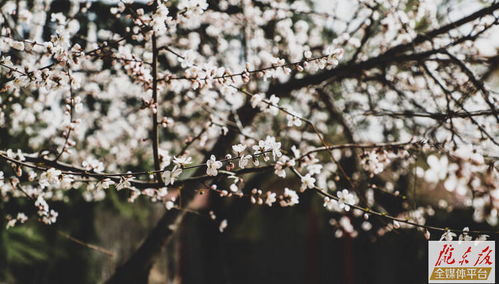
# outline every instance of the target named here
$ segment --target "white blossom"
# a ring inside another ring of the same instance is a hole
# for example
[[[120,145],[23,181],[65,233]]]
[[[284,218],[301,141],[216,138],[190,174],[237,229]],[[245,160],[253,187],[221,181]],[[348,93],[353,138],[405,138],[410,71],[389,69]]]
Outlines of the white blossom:
[[[115,182],[108,178],[104,178],[106,179],[100,180],[97,184],[97,189],[101,189],[100,190],[104,189],[108,189],[110,186],[115,184]]]
[[[474,240],[477,241],[487,241],[487,240],[490,236],[486,234],[481,234]]]
[[[174,208],[175,206],[175,198],[173,198],[165,202],[165,208],[168,210],[170,210]]]
[[[15,226],[18,222],[22,224],[23,223],[25,223],[28,219],[28,217],[22,212],[18,212],[16,218],[12,218],[10,215],[6,217],[10,220],[8,220],[6,225],[6,229],[8,229]],[[10,218],[12,219],[9,219]]]
[[[234,152],[238,155],[242,155],[240,154],[243,153],[246,148],[246,145],[240,144],[236,144],[238,145],[233,145],[232,148]]]
[[[155,12],[152,17],[152,22],[153,30],[157,33],[165,33],[167,29],[166,21],[170,21],[171,19],[172,18],[168,17],[169,11],[165,4],[158,1],[159,3]]]
[[[355,205],[356,201],[356,200],[355,196],[346,189],[341,190],[343,191],[338,191],[337,193],[338,201],[340,209],[344,209],[345,211],[349,211],[351,205]]]
[[[192,163],[192,159],[193,158],[184,156],[180,157],[175,157],[174,155],[173,163],[177,166],[181,168]]]
[[[279,202],[280,206],[284,207],[291,206],[295,205],[299,203],[299,198],[297,193],[295,193],[297,192],[286,187],[285,189],[284,187],[284,192],[281,197]]]
[[[82,166],[88,171],[93,171],[98,173],[103,171],[104,170],[104,166],[103,163],[94,158],[89,157],[89,158],[82,162]]]
[[[246,168],[246,167],[251,159],[252,157],[253,156],[249,155],[244,156],[244,155],[240,157],[238,164],[238,166],[242,169]]]
[[[295,127],[300,127],[302,124],[302,120],[298,117],[300,117],[299,115],[293,112],[292,114],[287,114],[287,119],[288,121],[287,126],[290,127],[297,126]]]
[[[62,172],[59,170],[52,168],[51,168],[41,174],[40,177],[39,182],[42,187],[54,186],[58,186],[60,183],[60,177]]]
[[[15,226],[17,222],[17,219],[12,219],[8,220],[6,225],[6,229],[8,229]]]
[[[131,188],[131,184],[130,179],[125,177],[121,177],[120,180],[120,181],[116,186],[116,190],[119,191],[126,188]]]
[[[224,232],[224,231],[228,226],[228,222],[225,218],[224,220],[222,220],[219,226],[219,230],[220,232]]]
[[[162,177],[166,185],[170,184],[170,185],[174,184],[176,179],[181,175],[182,171],[182,169],[177,166],[174,166],[174,167],[171,171],[169,170],[163,172]]]
[[[213,155],[212,154],[210,158],[206,163],[207,169],[206,173],[210,176],[216,176],[218,173],[218,169],[222,167],[222,165],[223,165],[221,161],[217,161],[215,156]]]
[[[42,222],[46,224],[52,224],[56,222],[58,216],[58,212],[55,211],[51,209],[48,213],[43,215],[42,218]]]
[[[300,190],[303,191],[307,189],[311,189],[315,187],[315,185],[316,179],[314,178],[309,174],[305,175],[306,176],[301,177],[301,182],[302,184]]]
[[[20,51],[24,51],[25,47],[24,43],[21,41],[13,41],[11,44],[11,46],[12,48],[17,50]]]
[[[452,241],[454,237],[458,236],[453,232],[448,230],[446,231],[442,234],[442,235],[440,239],[441,242],[443,240],[448,241]]]
[[[267,136],[265,142],[265,149],[271,151],[273,156],[273,158],[275,161],[277,157],[278,158],[282,156],[281,149],[281,143],[276,141],[275,137],[271,136]]]
[[[442,180],[446,177],[447,173],[448,160],[446,156],[442,156],[439,160],[435,155],[431,155],[427,158],[427,162],[429,166],[429,168],[425,173],[425,180],[428,182],[432,183],[436,183],[440,180]]]
[[[264,201],[266,205],[271,206],[277,201],[276,197],[276,193],[275,193],[268,191],[265,194],[265,201]]]
[[[254,94],[251,98],[251,105],[253,108],[260,107],[260,108],[264,107],[264,104],[262,103],[264,99],[264,95],[258,94]]]
[[[230,185],[230,191],[234,193],[238,192],[239,188],[238,188],[236,183],[234,183]]]
[[[279,97],[278,97],[273,94],[268,100],[268,103],[270,105],[266,108],[266,112],[268,112],[272,114],[273,115],[277,115],[279,112],[278,103],[279,105]]]

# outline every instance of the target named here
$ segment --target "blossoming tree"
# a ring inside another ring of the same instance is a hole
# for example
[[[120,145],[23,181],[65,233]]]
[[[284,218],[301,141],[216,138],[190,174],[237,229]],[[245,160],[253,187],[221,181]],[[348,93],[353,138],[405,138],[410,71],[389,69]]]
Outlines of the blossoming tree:
[[[301,195],[313,192],[323,210],[330,211],[336,237],[372,234],[378,237],[392,230],[416,227],[427,240],[437,233],[449,239],[462,228],[442,228],[426,222],[437,211],[470,206],[475,221],[497,226],[499,203],[499,181],[497,172],[499,152],[498,92],[493,89],[498,64],[499,1],[467,1],[459,5],[436,1],[386,1],[368,0],[346,1],[191,0],[115,1],[0,1],[0,89],[1,165],[0,180],[3,215],[7,228],[32,220],[51,225],[65,212],[55,210],[52,204],[83,198],[86,202],[101,202],[112,191],[125,192],[130,203],[143,198],[152,204],[163,204],[165,212],[134,253],[120,264],[108,283],[144,283],[161,250],[181,226],[184,215],[197,212],[194,203],[203,203],[221,233],[235,224],[217,213],[205,196],[227,199],[240,199],[256,206],[287,207],[299,205]],[[464,235],[484,238],[484,232],[467,229]],[[268,180],[287,181],[283,187],[268,186]],[[436,201],[427,197],[435,192],[446,193]]]

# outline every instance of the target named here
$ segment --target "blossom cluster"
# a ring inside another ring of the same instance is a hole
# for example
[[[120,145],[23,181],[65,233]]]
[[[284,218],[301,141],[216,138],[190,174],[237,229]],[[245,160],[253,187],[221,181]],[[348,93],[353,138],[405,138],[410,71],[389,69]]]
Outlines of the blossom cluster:
[[[392,230],[414,226],[424,227],[429,216],[458,207],[472,207],[475,221],[496,225],[498,221],[499,198],[497,164],[497,94],[489,90],[489,81],[480,84],[491,72],[483,72],[497,55],[473,41],[492,35],[499,19],[490,14],[468,20],[466,28],[440,21],[436,4],[425,1],[407,9],[398,8],[406,2],[364,0],[346,5],[346,11],[336,11],[327,0],[315,7],[306,1],[257,1],[155,0],[148,3],[129,1],[106,2],[110,17],[104,25],[96,16],[97,3],[72,1],[63,12],[50,12],[51,1],[21,1],[2,2],[0,22],[0,126],[2,133],[0,184],[1,198],[7,202],[20,198],[28,199],[35,208],[37,218],[47,224],[55,223],[59,213],[51,209],[52,202],[71,202],[69,191],[78,191],[86,202],[104,201],[112,189],[127,195],[130,203],[142,198],[163,204],[168,211],[189,208],[179,196],[183,189],[245,199],[254,205],[289,207],[299,205],[301,193],[315,192],[331,215],[336,236],[355,235],[360,231],[381,235]],[[430,200],[423,206],[409,206],[409,191],[406,187],[416,188],[414,199],[443,190],[447,199]],[[404,209],[394,217],[378,202],[380,194],[394,199]],[[7,227],[23,223],[30,217],[26,207],[8,213]],[[273,173],[278,189],[258,180],[261,172]],[[374,211],[378,217],[390,219],[389,224],[369,219]],[[229,222],[215,218],[222,232]],[[422,40],[421,33],[435,36]],[[450,14],[457,17],[460,11],[452,10]],[[247,181],[257,179],[259,186]]]

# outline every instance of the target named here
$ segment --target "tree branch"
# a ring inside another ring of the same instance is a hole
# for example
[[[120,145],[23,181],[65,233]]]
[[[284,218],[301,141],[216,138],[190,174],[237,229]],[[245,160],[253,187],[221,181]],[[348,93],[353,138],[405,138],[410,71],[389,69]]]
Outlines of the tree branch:
[[[272,94],[285,94],[290,92],[307,86],[320,84],[322,82],[332,79],[339,79],[357,77],[362,74],[362,71],[368,70],[379,66],[383,66],[410,61],[420,60],[442,51],[438,49],[407,55],[398,55],[410,49],[414,46],[428,40],[432,40],[438,36],[481,17],[488,15],[499,9],[499,2],[497,2],[468,16],[416,37],[413,41],[405,44],[401,44],[390,49],[378,56],[355,64],[341,64],[334,69],[326,71],[299,79],[292,79],[284,83],[276,85],[268,91]],[[452,44],[456,44],[462,41],[457,41]]]
[[[155,170],[158,171],[160,170],[159,150],[158,123],[158,113],[159,109],[158,104],[158,88],[157,83],[158,85],[157,71],[158,51],[156,37],[156,33],[152,33],[152,61],[153,91],[153,97],[152,126],[152,141],[154,164]],[[158,182],[162,183],[161,173],[157,172],[156,174],[156,178]]]

